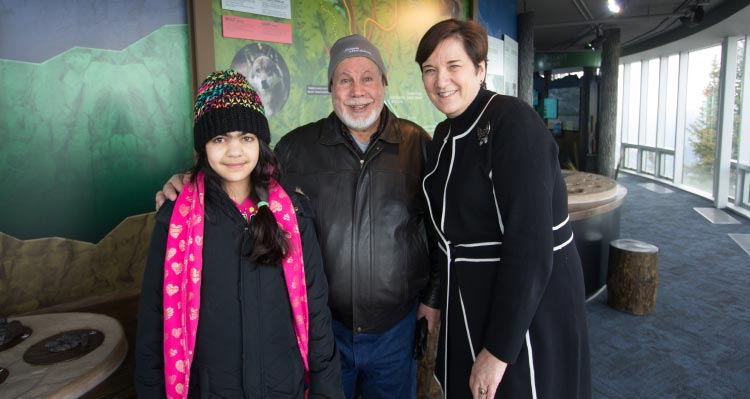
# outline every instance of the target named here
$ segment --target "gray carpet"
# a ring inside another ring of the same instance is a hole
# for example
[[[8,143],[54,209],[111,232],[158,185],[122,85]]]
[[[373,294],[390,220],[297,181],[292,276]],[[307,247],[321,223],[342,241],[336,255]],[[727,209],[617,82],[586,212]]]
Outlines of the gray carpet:
[[[606,290],[587,304],[592,357],[593,398],[617,399],[622,398],[731,398],[750,399],[750,256],[728,234],[750,234],[750,223],[746,218],[732,214],[742,224],[726,225],[712,224],[692,208],[711,207],[710,201],[676,189],[671,193],[657,193],[640,185],[650,181],[637,176],[620,174],[618,181],[629,189],[622,211],[621,237],[641,240],[659,247],[659,283],[655,311],[650,315],[637,316],[619,312],[606,305]]]

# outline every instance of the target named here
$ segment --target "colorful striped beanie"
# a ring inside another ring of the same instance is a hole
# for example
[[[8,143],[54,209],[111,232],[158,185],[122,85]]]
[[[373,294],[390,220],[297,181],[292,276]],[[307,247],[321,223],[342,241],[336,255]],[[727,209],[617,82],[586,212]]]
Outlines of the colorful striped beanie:
[[[194,109],[194,148],[199,151],[209,140],[218,135],[234,131],[252,132],[266,144],[270,144],[270,130],[262,102],[260,97],[242,74],[229,68],[228,70],[212,72],[203,82],[197,93]]]

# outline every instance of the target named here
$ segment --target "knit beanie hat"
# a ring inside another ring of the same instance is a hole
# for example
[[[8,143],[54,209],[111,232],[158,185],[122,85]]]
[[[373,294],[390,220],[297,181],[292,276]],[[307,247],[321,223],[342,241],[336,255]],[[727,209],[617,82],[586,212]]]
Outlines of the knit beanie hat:
[[[253,133],[266,144],[270,144],[270,131],[263,105],[259,96],[241,73],[228,69],[229,70],[212,72],[203,82],[197,93],[194,109],[194,148],[198,150],[204,147],[207,142],[215,136],[234,131],[240,131]]]
[[[383,78],[387,85],[385,65],[378,49],[368,40],[364,37],[358,34],[354,34],[339,39],[335,42],[330,51],[330,60],[328,70],[328,86],[329,92],[331,91],[333,75],[336,68],[340,62],[349,57],[366,57],[375,63],[379,69]]]

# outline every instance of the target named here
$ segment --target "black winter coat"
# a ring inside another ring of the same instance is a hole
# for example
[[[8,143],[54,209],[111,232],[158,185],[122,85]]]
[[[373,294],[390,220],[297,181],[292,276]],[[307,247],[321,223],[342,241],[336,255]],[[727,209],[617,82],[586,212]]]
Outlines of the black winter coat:
[[[403,319],[413,308],[417,300],[433,308],[438,308],[440,255],[437,242],[428,220],[421,184],[426,158],[426,147],[430,139],[426,132],[414,123],[398,118],[385,107],[381,115],[381,127],[364,154],[355,147],[340,121],[333,112],[326,118],[293,130],[280,140],[275,149],[284,171],[284,185],[301,188],[311,200],[316,214],[315,221],[330,289],[330,305],[334,319],[361,333],[382,333]]]
[[[189,398],[304,398],[304,369],[297,343],[283,270],[280,266],[258,265],[241,256],[243,248],[248,254],[249,238],[244,229],[244,221],[236,209],[234,214],[228,211],[208,212],[204,226],[204,241],[200,315],[189,387]],[[309,207],[300,206],[300,197],[290,193],[294,201],[303,248],[309,312],[309,363],[311,371],[310,398],[343,398],[338,351],[332,335],[330,312],[327,306],[327,285]],[[135,383],[139,398],[163,398],[165,394],[163,360],[163,321],[162,300],[164,260],[167,234],[174,203],[167,201],[157,214],[140,299],[135,353],[136,357]]]
[[[431,165],[423,182],[433,220],[440,234],[447,267],[443,272],[443,306],[436,373],[448,399],[471,398],[469,379],[475,358],[483,348],[509,365],[497,390],[496,398],[584,399],[591,397],[591,379],[582,269],[568,214],[566,186],[557,161],[558,148],[552,136],[533,109],[517,99],[483,90],[460,116],[439,123],[430,150]]]

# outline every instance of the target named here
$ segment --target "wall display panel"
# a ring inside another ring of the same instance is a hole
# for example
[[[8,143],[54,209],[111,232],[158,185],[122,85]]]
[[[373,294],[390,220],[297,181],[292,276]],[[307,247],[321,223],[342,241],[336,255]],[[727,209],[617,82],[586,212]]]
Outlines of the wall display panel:
[[[154,193],[173,172],[189,167],[192,161],[191,104],[187,17],[184,2],[180,0],[146,0],[136,3],[87,0],[45,3],[11,0],[2,3],[10,12],[0,12],[0,132],[3,144],[0,148],[0,182],[0,231],[22,240],[49,237],[59,237],[97,243],[128,216],[153,211]]]
[[[194,13],[198,13],[192,32],[205,32],[207,27],[213,36],[213,49],[206,46],[196,48],[194,56],[196,60],[211,59],[213,63],[208,70],[234,68],[245,74],[251,83],[260,88],[260,94],[269,111],[269,120],[273,144],[284,134],[299,126],[325,117],[332,112],[331,98],[328,92],[327,71],[330,48],[338,38],[355,33],[365,36],[380,49],[387,71],[388,84],[386,104],[398,116],[416,122],[431,134],[436,124],[445,117],[433,107],[426,95],[421,81],[419,68],[414,61],[417,43],[426,30],[436,22],[450,17],[467,18],[467,10],[462,2],[443,0],[428,0],[417,2],[401,0],[333,2],[322,0],[291,3],[291,19],[284,19],[223,9],[221,0],[212,0],[210,10],[196,2],[192,5]],[[224,37],[222,18],[228,16],[275,22],[291,26],[291,44]],[[205,76],[195,76],[195,81],[200,82]],[[210,18],[206,18],[205,12],[210,13]]]

